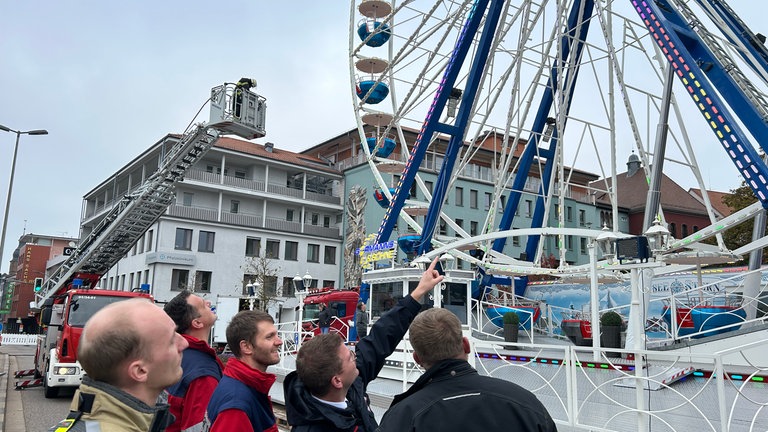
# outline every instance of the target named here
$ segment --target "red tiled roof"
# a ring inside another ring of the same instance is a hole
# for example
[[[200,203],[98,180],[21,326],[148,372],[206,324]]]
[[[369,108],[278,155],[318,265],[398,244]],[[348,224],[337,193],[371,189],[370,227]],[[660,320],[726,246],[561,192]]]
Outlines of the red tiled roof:
[[[274,160],[290,164],[297,165],[330,172],[338,174],[338,170],[331,168],[322,159],[305,154],[296,153],[280,149],[275,145],[271,152],[266,150],[264,145],[247,141],[226,137],[222,137],[215,143],[215,147],[227,149],[256,156]]]
[[[734,212],[729,206],[725,204],[723,198],[731,194],[727,192],[711,191],[707,191],[709,199],[713,208],[723,216],[723,217],[728,216]],[[696,188],[692,188],[688,190],[695,198],[703,202],[702,193],[701,189]]]
[[[627,177],[626,173],[617,174],[617,193],[618,205],[628,209],[631,214],[644,210],[649,186],[643,171],[639,170],[632,177]],[[670,178],[663,174],[660,187],[661,195],[660,203],[663,209],[704,214],[706,210],[703,204]],[[598,180],[602,189],[606,183],[610,186],[611,178]],[[610,202],[605,195],[597,199],[604,204]]]

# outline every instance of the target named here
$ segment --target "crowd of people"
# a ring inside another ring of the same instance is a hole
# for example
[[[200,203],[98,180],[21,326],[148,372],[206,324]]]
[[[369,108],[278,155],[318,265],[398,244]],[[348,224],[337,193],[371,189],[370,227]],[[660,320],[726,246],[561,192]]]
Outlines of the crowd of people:
[[[207,342],[216,318],[209,301],[184,290],[160,309],[147,299],[133,299],[111,304],[93,315],[84,328],[77,353],[86,375],[71,404],[69,416],[50,431],[181,431],[185,432],[220,431],[277,432],[278,428],[269,392],[277,377],[266,369],[278,363],[281,341],[271,315],[257,311],[241,311],[233,317],[225,332],[233,356],[223,365]],[[357,308],[365,318],[355,321],[361,338],[351,350],[337,334],[324,332],[303,343],[297,355],[296,370],[286,376],[283,385],[287,420],[294,432],[452,431],[505,429],[542,432],[556,431],[556,426],[542,403],[532,393],[509,381],[479,375],[467,361],[471,344],[462,334],[460,321],[453,313],[441,308],[422,310],[422,298],[444,279],[435,269],[436,259],[422,275],[417,287],[369,327],[364,304]],[[396,397],[379,424],[371,408],[367,388],[409,330],[414,359],[426,371],[408,391]],[[480,409],[493,411],[493,416],[473,416]]]

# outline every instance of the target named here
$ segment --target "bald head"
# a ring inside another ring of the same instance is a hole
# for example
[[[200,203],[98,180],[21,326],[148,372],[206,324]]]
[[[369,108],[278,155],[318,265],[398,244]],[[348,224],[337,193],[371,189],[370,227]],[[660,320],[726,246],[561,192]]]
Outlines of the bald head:
[[[146,338],[142,337],[145,324],[144,316],[150,316],[155,312],[163,312],[147,299],[131,299],[113,303],[104,307],[92,316],[85,325],[78,347],[78,359],[88,375],[95,380],[102,381],[113,385],[120,386],[124,378],[120,372],[122,365],[128,361],[142,357],[146,348],[143,342]]]

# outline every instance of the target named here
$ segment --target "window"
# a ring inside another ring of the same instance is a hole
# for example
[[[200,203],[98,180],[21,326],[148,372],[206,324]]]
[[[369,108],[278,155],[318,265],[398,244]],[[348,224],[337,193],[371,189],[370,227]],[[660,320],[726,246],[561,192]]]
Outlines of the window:
[[[245,255],[249,257],[259,257],[261,247],[260,242],[260,238],[246,237],[246,244]]]
[[[207,293],[211,291],[211,286],[212,272],[206,271],[197,271],[195,275],[195,286],[194,288],[195,292],[205,292]]]
[[[286,241],[285,244],[285,260],[298,261],[298,242]]]
[[[581,226],[585,226],[586,224],[586,211],[583,209],[579,209],[578,214],[579,212],[579,225]]]
[[[324,249],[324,264],[336,265],[336,247],[334,246],[325,246]]]
[[[277,276],[264,276],[263,279],[264,286],[263,287],[264,294],[268,297],[273,297],[277,295]]]
[[[484,208],[485,210],[489,210],[491,206],[492,198],[492,194],[488,192],[485,192],[484,195]]]
[[[237,170],[236,168],[235,173],[235,178],[241,179],[245,179],[246,177],[246,173],[245,171]]]
[[[199,234],[198,249],[199,252],[210,252],[210,253],[214,252],[214,244],[215,234],[214,232],[204,231],[201,230]]]
[[[177,250],[191,250],[192,233],[192,229],[176,228],[175,249]]]
[[[571,222],[573,218],[572,217],[572,207],[568,206],[566,208],[566,221]]]
[[[311,216],[311,224],[317,226],[319,222],[319,214],[315,213],[314,212]]]
[[[409,197],[414,198],[416,197],[416,182],[414,181],[412,181],[411,186],[409,190]]]
[[[285,277],[283,278],[282,287],[282,293],[284,297],[293,297],[295,294],[293,282],[293,277]]]
[[[153,245],[153,230],[149,230],[146,235],[147,240],[146,241],[146,252],[152,251]]]
[[[502,195],[499,198],[499,203],[498,212],[501,213],[503,212],[506,206],[506,196]]]
[[[142,236],[139,240],[137,244],[136,249],[140,255],[144,250],[144,248],[145,236]]]
[[[525,200],[525,216],[530,218],[532,215],[532,201],[530,200]]]
[[[688,228],[687,224],[682,224],[681,227],[681,234],[682,238],[684,238],[688,236]]]
[[[275,259],[279,258],[280,242],[279,240],[272,240],[268,239],[266,243],[265,257]]]
[[[326,288],[324,287],[334,288],[335,286],[335,281],[333,280],[323,280],[323,287]]]
[[[676,224],[674,223],[670,223],[668,228],[672,237],[676,237]]]
[[[477,235],[478,233],[478,222],[476,221],[471,221],[470,224],[470,235],[473,236]]]
[[[513,246],[518,247],[520,246],[520,239],[518,236],[514,236],[513,238],[512,236],[512,244]]]
[[[231,200],[230,203],[230,213],[236,214],[239,213],[239,209],[240,201],[236,200]]]
[[[330,216],[324,215],[323,218],[323,227],[328,228],[330,227]]]
[[[464,220],[462,219],[456,219],[455,222],[457,226],[463,230],[464,229],[463,224],[464,224]],[[459,237],[460,235],[458,231],[458,229],[455,234],[456,237]]]
[[[580,253],[582,254],[586,254],[587,252],[587,239],[582,237],[581,239],[580,237]]]
[[[445,220],[441,219],[439,223],[439,234],[442,235],[447,235],[447,224]]]
[[[286,221],[291,222],[294,220],[294,210],[292,209],[287,209],[286,212]]]
[[[462,207],[463,207],[463,188],[458,186],[455,190],[455,206]]]
[[[171,290],[180,291],[186,289],[187,287],[189,275],[189,271],[181,269],[173,269],[172,272]]]
[[[572,236],[568,235],[569,236],[565,236],[566,245],[566,249],[569,251],[572,251],[573,249],[572,240]]]
[[[193,199],[194,195],[193,193],[185,192],[182,195],[182,205],[188,207],[192,206]]]
[[[478,207],[478,191],[476,190],[472,190],[471,188],[470,193],[470,208],[475,209],[479,208]]]
[[[316,244],[308,244],[307,251],[307,261],[309,262],[318,263],[320,258],[319,255],[320,249],[320,245]]]
[[[430,195],[434,194],[433,193],[433,182],[429,181],[425,181],[425,184],[426,188]]]

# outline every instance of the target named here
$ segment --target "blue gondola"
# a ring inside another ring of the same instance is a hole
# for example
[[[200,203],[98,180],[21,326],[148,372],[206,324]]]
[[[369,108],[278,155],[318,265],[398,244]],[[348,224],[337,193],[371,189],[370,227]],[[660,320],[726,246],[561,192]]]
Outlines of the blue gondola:
[[[403,235],[398,238],[398,245],[403,252],[409,255],[417,252],[418,246],[420,242],[421,236],[417,235]]]
[[[373,88],[373,90],[364,103],[375,104],[382,102],[389,94],[389,89],[387,84],[373,80],[364,80],[359,82],[356,91],[358,97],[362,100],[369,91]]]
[[[383,208],[387,208],[389,205],[389,200],[382,190],[377,188],[373,192],[373,196],[377,203]],[[389,188],[390,194],[395,194],[395,188]]]
[[[384,138],[382,146],[377,149],[376,148],[377,138],[373,137],[370,137],[366,139],[368,146],[370,152],[373,152],[375,148],[376,150],[375,155],[382,158],[386,158],[392,153],[396,146],[394,139],[390,138]]]
[[[380,47],[388,41],[391,35],[391,29],[387,24],[377,21],[364,21],[358,28],[357,32],[361,40],[365,40],[371,33],[375,34],[364,44],[371,47]]]

